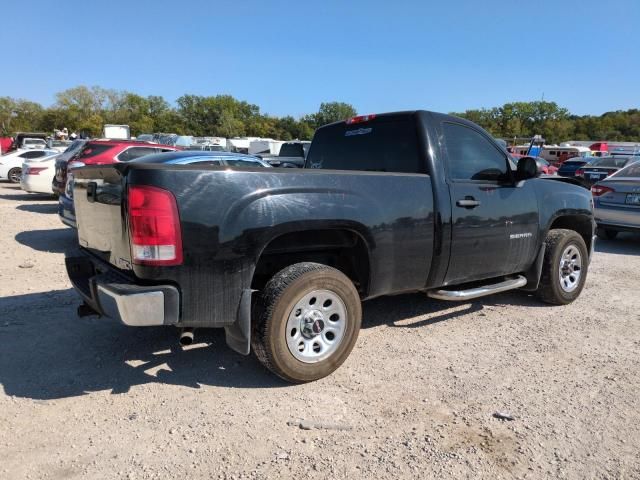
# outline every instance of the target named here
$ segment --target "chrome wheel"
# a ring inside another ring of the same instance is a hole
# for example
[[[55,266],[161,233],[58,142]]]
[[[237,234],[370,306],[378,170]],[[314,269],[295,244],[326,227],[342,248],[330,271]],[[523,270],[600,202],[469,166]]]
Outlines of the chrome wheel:
[[[342,341],[348,319],[345,304],[337,294],[329,290],[315,290],[306,294],[297,301],[289,315],[285,332],[288,349],[294,357],[304,363],[315,363],[326,359],[336,351]]]
[[[15,183],[20,183],[21,179],[21,169],[19,168],[12,168],[8,173],[8,178],[10,182]]]
[[[582,266],[582,259],[580,251],[576,245],[568,245],[561,255],[559,269],[559,279],[562,290],[566,292],[571,292],[577,288],[580,281]]]

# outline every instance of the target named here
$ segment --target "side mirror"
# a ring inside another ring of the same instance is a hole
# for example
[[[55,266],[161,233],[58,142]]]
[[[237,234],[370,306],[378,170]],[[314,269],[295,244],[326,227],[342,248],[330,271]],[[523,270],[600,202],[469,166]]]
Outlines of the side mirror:
[[[517,166],[517,171],[516,169],[515,179],[517,182],[537,177],[538,175],[538,167],[536,162],[534,158],[530,157],[523,157],[518,160]]]

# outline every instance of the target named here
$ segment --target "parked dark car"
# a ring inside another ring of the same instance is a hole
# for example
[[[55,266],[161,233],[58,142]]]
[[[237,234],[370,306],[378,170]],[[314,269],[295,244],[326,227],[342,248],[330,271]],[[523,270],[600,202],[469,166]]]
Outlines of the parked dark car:
[[[289,142],[286,142],[282,145],[278,155],[263,158],[275,167],[290,168],[300,168],[304,166],[305,159],[311,143],[307,141],[293,141]]]
[[[616,156],[601,157],[593,160],[581,167],[576,172],[576,177],[580,177],[582,179],[585,186],[589,187],[595,183],[608,177],[628,165],[640,160],[640,157],[625,155],[614,155]]]
[[[246,168],[272,168],[269,164],[256,156],[244,154],[220,151],[208,151],[187,150],[183,151],[175,151],[148,155],[131,161],[132,164],[142,163],[180,165],[219,166],[223,167]]]
[[[60,220],[65,224],[75,228],[75,212],[72,189],[68,171],[69,169],[87,165],[104,165],[122,162],[127,162],[146,155],[162,152],[180,150],[179,148],[146,142],[128,140],[104,139],[87,141],[68,161],[61,161],[56,163],[56,170],[53,183],[54,193],[59,193],[59,202],[58,211]],[[61,192],[59,188],[62,185],[64,186]]]
[[[487,132],[471,122],[451,116],[423,111],[360,116],[317,129],[303,169],[234,169],[204,165],[177,165],[142,161],[76,169],[73,187],[81,255],[66,258],[68,275],[84,302],[78,313],[104,315],[132,326],[173,325],[186,332],[195,327],[224,327],[228,346],[245,355],[252,347],[262,364],[291,383],[311,381],[330,374],[344,362],[355,344],[361,323],[361,301],[383,295],[421,291],[436,299],[466,301],[492,293],[521,288],[552,304],[566,304],[576,300],[585,284],[595,228],[590,192],[557,176],[540,178],[536,164],[530,157],[515,164]]]
[[[601,238],[614,239],[620,231],[640,232],[640,162],[636,162],[620,170],[611,176],[591,186],[595,208],[594,212],[597,225],[597,233]]]
[[[56,159],[55,166],[55,172],[52,184],[52,188],[54,195],[59,196],[65,193],[64,192],[66,181],[66,172],[67,164],[72,157],[86,144],[87,140],[82,139],[78,139],[73,141],[71,145]]]
[[[575,157],[564,161],[557,171],[557,175],[570,178],[575,177],[577,170],[584,165],[586,165],[591,158]]]

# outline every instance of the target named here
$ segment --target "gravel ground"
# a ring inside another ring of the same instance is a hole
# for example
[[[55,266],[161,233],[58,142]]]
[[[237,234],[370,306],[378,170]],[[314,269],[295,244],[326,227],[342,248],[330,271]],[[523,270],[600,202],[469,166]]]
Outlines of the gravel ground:
[[[196,344],[184,349],[177,346],[177,330],[169,328],[130,329],[103,319],[78,319],[74,313],[78,302],[64,271],[63,254],[75,247],[75,232],[58,221],[55,202],[45,196],[30,195],[4,182],[0,186],[1,238],[0,264],[0,478],[289,478],[401,478],[640,478],[640,403],[638,399],[640,334],[640,237],[629,235],[598,244],[585,291],[576,303],[565,307],[547,307],[522,292],[501,294],[471,303],[453,304],[431,300],[423,295],[405,295],[366,302],[361,336],[349,359],[335,374],[316,383],[289,387],[263,369],[252,356],[242,357],[227,349],[220,331],[197,332]],[[508,413],[514,420],[494,419],[494,412]]]

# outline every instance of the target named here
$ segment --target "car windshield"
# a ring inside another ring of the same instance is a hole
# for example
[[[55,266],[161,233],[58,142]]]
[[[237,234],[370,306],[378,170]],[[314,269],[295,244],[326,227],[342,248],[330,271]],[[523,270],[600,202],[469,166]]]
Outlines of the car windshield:
[[[640,161],[636,161],[636,162],[622,169],[614,175],[617,178],[640,178]]]
[[[625,166],[631,157],[626,158],[622,157],[602,157],[592,161],[587,165],[590,167],[608,167],[621,168]]]

